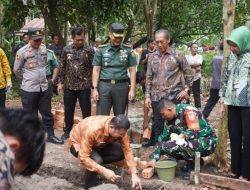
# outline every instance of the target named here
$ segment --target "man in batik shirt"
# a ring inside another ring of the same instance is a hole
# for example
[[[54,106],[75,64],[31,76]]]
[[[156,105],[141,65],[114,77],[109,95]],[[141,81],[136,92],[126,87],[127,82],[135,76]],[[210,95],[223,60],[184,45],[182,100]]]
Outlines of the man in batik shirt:
[[[177,160],[185,160],[187,164],[186,164],[184,168],[183,179],[190,179],[190,172],[194,166],[194,160],[195,152],[200,152],[201,157],[209,155],[214,152],[217,142],[217,138],[215,134],[214,130],[207,122],[203,117],[201,112],[193,106],[186,104],[181,104],[175,105],[170,101],[162,99],[158,107],[160,113],[163,119],[168,121],[165,124],[163,132],[158,139],[158,143],[155,147],[154,153],[152,156],[153,160],[149,163],[154,165],[155,161],[160,160],[160,153],[166,154],[171,157]]]

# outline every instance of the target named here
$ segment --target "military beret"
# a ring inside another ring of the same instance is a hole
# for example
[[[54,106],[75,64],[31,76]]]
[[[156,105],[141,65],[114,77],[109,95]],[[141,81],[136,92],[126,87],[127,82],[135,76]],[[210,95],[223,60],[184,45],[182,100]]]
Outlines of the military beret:
[[[41,30],[37,28],[29,28],[28,31],[28,35],[34,40],[42,39],[43,38],[43,34]]]
[[[110,32],[115,36],[113,37],[124,37],[124,26],[122,24],[118,23],[113,23],[110,28]]]

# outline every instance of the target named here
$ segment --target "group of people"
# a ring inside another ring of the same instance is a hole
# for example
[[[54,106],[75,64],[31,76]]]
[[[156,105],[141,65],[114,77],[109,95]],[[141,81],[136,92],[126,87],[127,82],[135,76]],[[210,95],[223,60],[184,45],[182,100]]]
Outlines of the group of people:
[[[170,33],[164,29],[156,30],[154,38],[148,40],[148,48],[142,52],[140,63],[144,65],[144,75],[136,74],[136,56],[130,45],[122,44],[125,32],[124,26],[119,23],[113,23],[109,30],[109,41],[106,45],[101,42],[99,46],[95,48],[87,45],[83,28],[77,27],[72,30],[72,37],[73,43],[62,48],[58,45],[59,37],[54,35],[52,39],[58,42],[53,45],[49,46],[50,50],[42,43],[43,35],[40,29],[28,29],[29,43],[18,50],[16,54],[13,70],[20,83],[20,91],[23,108],[32,112],[38,117],[38,110],[41,114],[44,127],[48,134],[47,141],[56,144],[63,144],[65,140],[69,138],[68,143],[70,153],[80,161],[86,168],[84,183],[86,190],[96,184],[97,172],[113,182],[120,176],[102,165],[125,159],[132,175],[132,186],[138,189],[142,189],[141,182],[138,176],[131,149],[127,132],[130,127],[130,123],[126,115],[129,101],[134,100],[137,81],[144,85],[145,99],[144,112],[146,116],[150,107],[153,111],[153,122],[151,139],[142,146],[154,145],[154,151],[147,166],[153,166],[162,154],[167,154],[170,159],[185,160],[186,164],[183,168],[183,179],[189,179],[190,173],[194,166],[194,153],[198,151],[204,157],[214,152],[217,142],[217,138],[213,128],[208,122],[207,118],[220,96],[221,112],[224,113],[224,105],[229,105],[229,134],[231,143],[232,161],[231,165],[232,177],[246,180],[250,179],[250,172],[247,162],[250,156],[248,133],[248,120],[250,101],[249,78],[250,68],[250,30],[245,26],[235,29],[227,40],[232,53],[228,56],[221,80],[220,76],[220,69],[222,61],[221,51],[212,59],[213,69],[213,79],[209,99],[203,111],[201,111],[200,88],[202,56],[197,53],[198,46],[195,42],[190,45],[191,55],[186,56],[172,47]],[[64,132],[60,140],[54,135],[53,124],[53,116],[51,112],[51,99],[56,80],[58,80],[57,93],[63,93],[65,116]],[[11,73],[5,54],[1,52],[2,75],[0,83],[4,96],[0,94],[1,102],[5,96],[5,87],[12,86],[11,79]],[[73,128],[74,114],[77,99],[81,108],[83,120]],[[97,116],[91,116],[91,95],[97,106]],[[190,89],[194,93],[195,107],[189,104]],[[144,128],[148,127],[147,122],[147,117],[145,117]],[[110,116],[111,107],[115,116]],[[41,147],[40,153],[41,157],[43,152]],[[224,47],[220,46],[220,51]]]

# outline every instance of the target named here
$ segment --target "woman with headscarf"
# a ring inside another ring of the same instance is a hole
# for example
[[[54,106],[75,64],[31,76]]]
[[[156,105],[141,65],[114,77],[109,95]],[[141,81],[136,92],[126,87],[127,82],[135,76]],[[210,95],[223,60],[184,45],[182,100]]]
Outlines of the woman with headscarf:
[[[221,80],[221,86],[219,94],[221,98],[220,97],[221,111],[222,115],[224,111],[224,105],[228,105],[228,128],[230,140],[231,154],[231,177],[246,180],[250,180],[250,166],[249,162],[250,158],[250,29],[245,26],[241,26],[241,27],[234,29],[229,36],[227,40],[227,44],[229,45],[231,52],[226,61]]]

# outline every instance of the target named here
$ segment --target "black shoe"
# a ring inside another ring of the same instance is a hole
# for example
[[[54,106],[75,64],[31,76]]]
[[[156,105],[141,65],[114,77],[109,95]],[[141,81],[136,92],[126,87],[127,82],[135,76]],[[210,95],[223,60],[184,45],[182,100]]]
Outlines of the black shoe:
[[[65,140],[69,138],[69,133],[65,132],[64,133],[61,137],[62,140]]]
[[[155,143],[151,140],[147,141],[142,143],[142,147],[145,147],[154,146]]]
[[[54,136],[49,136],[47,140],[47,142],[50,142],[54,144],[64,144],[64,141],[59,139],[55,136],[53,135]]]

